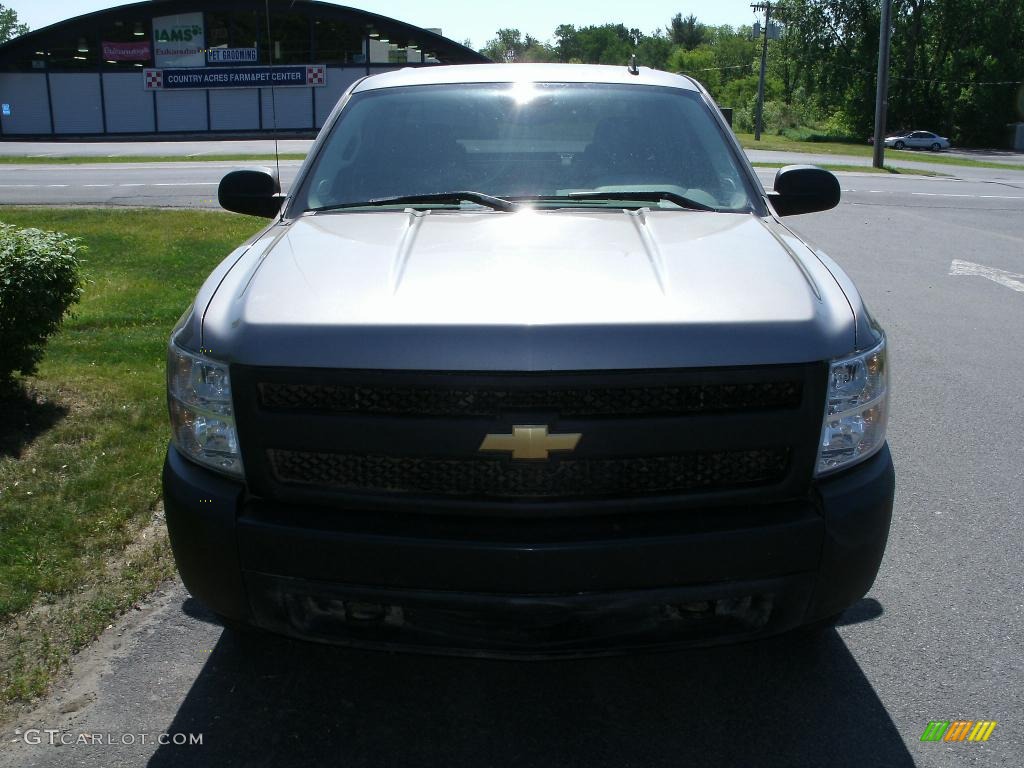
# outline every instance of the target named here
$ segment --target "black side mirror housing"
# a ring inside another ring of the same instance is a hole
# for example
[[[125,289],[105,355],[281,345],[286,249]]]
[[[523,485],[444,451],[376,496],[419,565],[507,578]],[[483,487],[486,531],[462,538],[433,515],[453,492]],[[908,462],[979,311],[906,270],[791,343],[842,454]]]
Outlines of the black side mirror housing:
[[[280,180],[270,168],[249,168],[230,172],[222,178],[218,190],[218,199],[220,206],[229,211],[272,219],[278,215],[285,197],[281,193]]]
[[[792,165],[781,168],[777,173],[774,184],[774,192],[768,194],[770,202],[779,216],[796,215],[828,210],[837,206],[841,198],[841,189],[838,179],[831,173],[815,166],[807,165]]]

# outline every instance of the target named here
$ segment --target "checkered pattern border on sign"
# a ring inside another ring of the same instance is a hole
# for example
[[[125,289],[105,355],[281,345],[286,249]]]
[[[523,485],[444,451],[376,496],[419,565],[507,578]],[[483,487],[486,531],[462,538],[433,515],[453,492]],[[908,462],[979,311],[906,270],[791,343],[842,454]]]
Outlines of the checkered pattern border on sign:
[[[156,69],[145,69],[144,74],[145,90],[162,89],[163,85],[162,78],[163,75],[162,70]]]
[[[324,65],[312,65],[306,67],[307,81],[307,86],[322,86],[326,84],[326,74]]]

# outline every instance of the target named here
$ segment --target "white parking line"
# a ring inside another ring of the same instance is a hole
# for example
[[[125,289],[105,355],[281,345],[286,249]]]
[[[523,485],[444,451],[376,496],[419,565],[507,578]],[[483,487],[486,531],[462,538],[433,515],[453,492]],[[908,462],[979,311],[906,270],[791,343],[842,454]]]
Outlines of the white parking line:
[[[1018,195],[991,195],[956,193],[947,193],[913,192],[907,193],[900,190],[867,190],[843,189],[842,192],[847,193],[878,194],[900,195],[904,194],[908,194],[912,196],[920,196],[948,198],[983,199],[1006,200],[1024,200],[1024,196]]]
[[[949,274],[959,276],[980,276],[1012,290],[1024,293],[1024,275],[962,260],[953,260],[951,264]]]
[[[114,184],[88,184],[80,185],[58,184],[0,184],[0,188],[9,189],[29,189],[52,188],[109,188],[115,186]],[[218,186],[220,182],[183,182],[181,183],[155,183],[151,184],[137,183],[126,183],[115,185],[119,187],[187,187],[210,186]]]
[[[990,195],[975,195],[965,194],[912,192],[911,194],[917,196],[946,197],[961,198],[984,199],[1017,200],[1017,199],[1024,200],[1024,196]]]

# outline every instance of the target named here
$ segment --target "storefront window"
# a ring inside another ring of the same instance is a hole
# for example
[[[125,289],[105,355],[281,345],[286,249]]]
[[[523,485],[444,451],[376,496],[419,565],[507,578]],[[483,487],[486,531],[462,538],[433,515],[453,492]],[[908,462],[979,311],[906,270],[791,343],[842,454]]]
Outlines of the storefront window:
[[[207,47],[210,49],[231,47],[231,37],[230,33],[231,19],[231,15],[225,13],[207,12],[205,15],[205,30]]]
[[[231,42],[230,47],[237,48],[257,48],[260,61],[265,61],[266,55],[265,44],[260,42],[265,39],[265,28],[261,31],[261,23],[263,23],[264,15],[254,12],[239,12],[230,14],[231,28]]]
[[[336,66],[359,64],[365,64],[366,60],[364,49],[364,36],[360,27],[341,21],[317,20],[314,25],[315,41],[314,57],[316,62]]]
[[[388,63],[393,64],[404,64],[407,60],[407,55],[404,48],[399,48],[393,43],[388,52]]]
[[[272,14],[271,18],[270,29],[272,63],[276,65],[291,64],[302,64],[312,62],[310,19],[306,14],[288,13],[286,14]]]
[[[21,72],[44,71],[47,66],[47,52],[42,42],[17,41],[11,45],[4,57],[0,59],[0,71]]]
[[[100,29],[99,58],[105,70],[131,70],[152,65],[152,38],[149,20],[140,18],[110,20]]]
[[[83,27],[73,30],[66,30],[47,40],[38,50],[46,52],[47,68],[61,70],[76,70],[81,69],[96,70],[100,61],[101,48],[98,34],[94,28]]]

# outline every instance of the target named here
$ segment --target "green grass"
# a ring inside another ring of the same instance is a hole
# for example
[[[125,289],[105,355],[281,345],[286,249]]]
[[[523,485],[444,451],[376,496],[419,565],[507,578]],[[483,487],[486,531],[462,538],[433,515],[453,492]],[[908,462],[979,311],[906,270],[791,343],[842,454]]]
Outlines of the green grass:
[[[772,151],[784,151],[801,152],[817,154],[831,154],[866,157],[871,157],[873,153],[871,145],[836,142],[822,142],[800,141],[778,135],[762,134],[761,141],[755,141],[752,134],[737,133],[737,137],[744,149],[758,149]]]
[[[946,174],[930,170],[903,168],[885,165],[881,170],[870,166],[850,165],[825,163],[818,166],[828,171],[886,174],[905,174],[934,177],[948,176]],[[779,168],[784,167],[785,163],[761,162],[750,163],[756,168]]]
[[[41,165],[66,164],[102,164],[125,163],[235,161],[258,162],[272,162],[276,157],[272,154],[220,154],[216,155],[185,156],[181,155],[155,156],[134,155],[110,157],[104,156],[39,156],[35,157],[19,156],[0,156],[0,164],[20,165],[24,164]],[[304,160],[306,156],[304,153],[282,153],[279,160]]]
[[[152,589],[171,570],[162,526],[153,527],[147,545],[127,558],[125,552],[151,522],[160,496],[159,475],[168,433],[164,396],[164,358],[168,333],[210,270],[241,242],[265,224],[262,220],[213,212],[178,212],[0,208],[0,222],[63,231],[83,239],[87,245],[85,271],[89,281],[83,299],[50,343],[37,375],[25,381],[25,394],[0,403],[0,706],[41,693],[63,660],[101,631],[112,616]]]
[[[755,141],[752,134],[736,134],[741,144],[746,149],[754,149],[772,151],[784,151],[814,154],[873,157],[873,147],[867,144],[857,144],[837,142],[799,141],[783,136],[762,134],[761,142]],[[886,148],[886,158],[940,165],[967,167],[1024,170],[1024,165],[1019,164],[972,160],[925,151],[903,150],[895,150]]]

